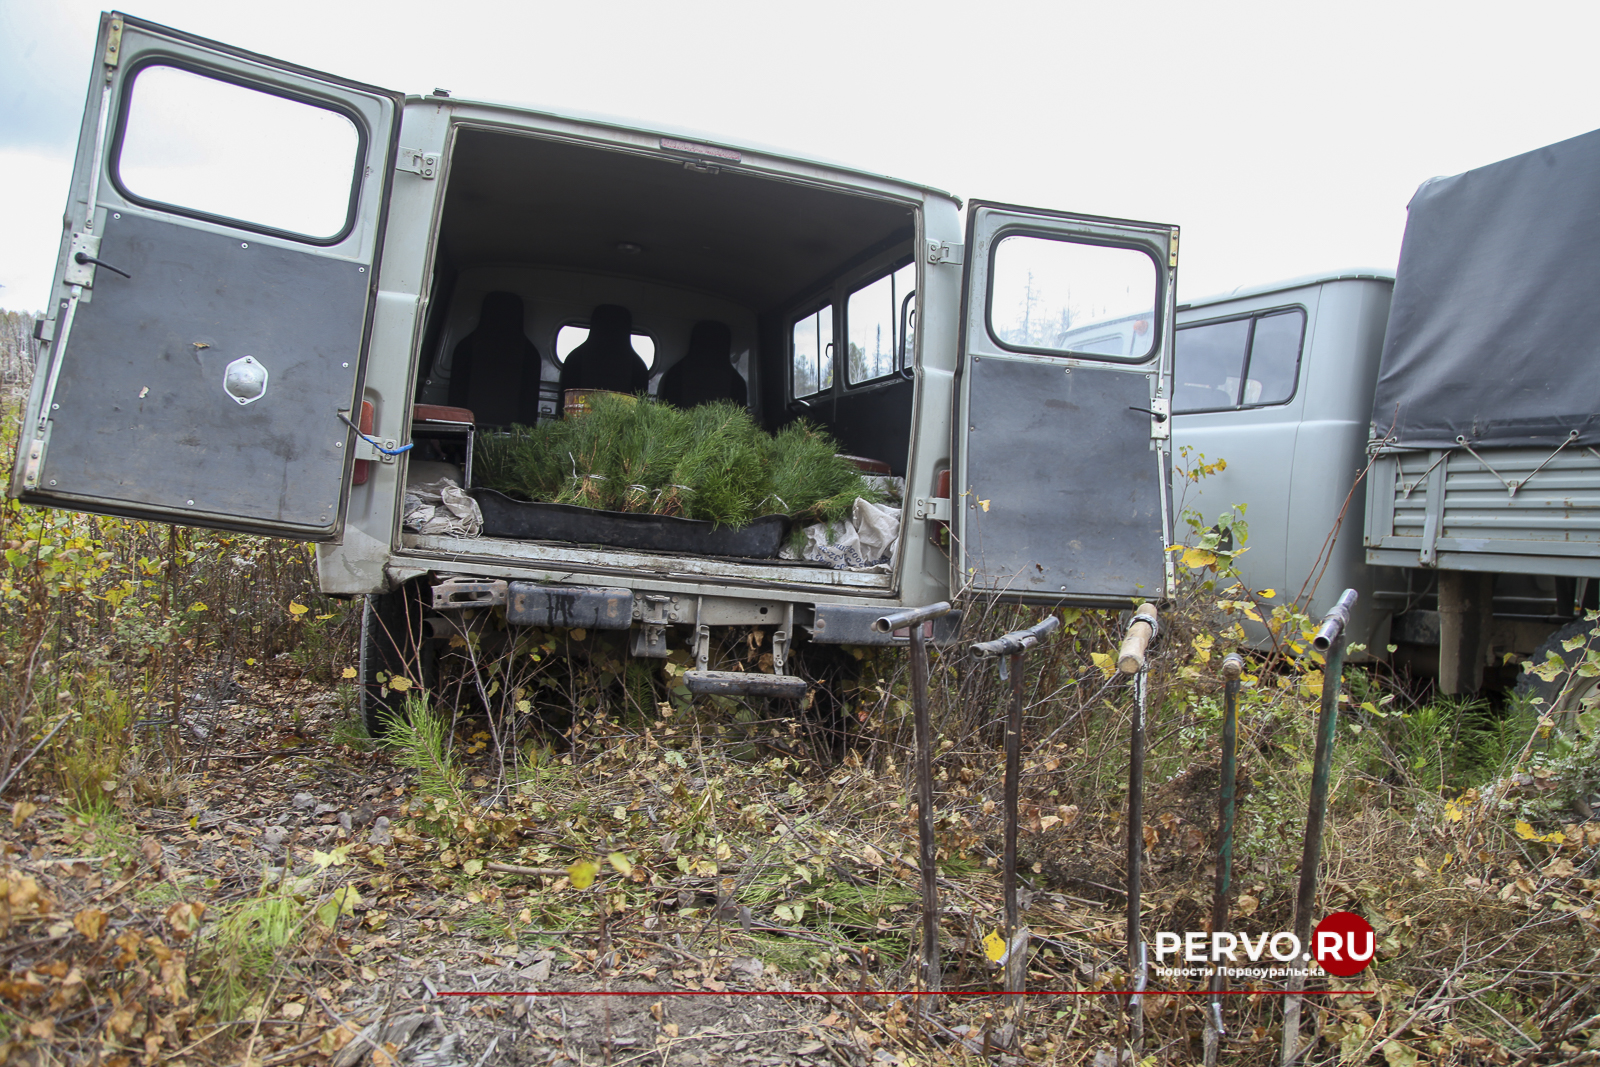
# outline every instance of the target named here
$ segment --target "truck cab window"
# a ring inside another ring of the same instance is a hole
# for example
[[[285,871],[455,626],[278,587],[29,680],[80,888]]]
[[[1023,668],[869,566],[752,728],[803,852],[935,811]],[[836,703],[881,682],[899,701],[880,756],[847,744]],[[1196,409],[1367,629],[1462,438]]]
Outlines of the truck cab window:
[[[127,93],[114,170],[118,186],[132,199],[322,243],[334,242],[348,230],[356,207],[353,189],[363,141],[355,123],[340,111],[161,64],[150,64],[137,72]],[[263,157],[263,145],[276,146],[294,159],[292,181]]]
[[[856,385],[891,376],[901,368],[900,353],[904,347],[898,335],[903,326],[902,306],[915,290],[916,265],[912,262],[851,292],[846,305],[846,319],[849,342],[847,368],[847,383]]]
[[[1129,248],[1014,234],[999,239],[992,254],[989,329],[995,340],[1004,347],[1053,354],[1077,354],[1124,361],[1142,361],[1152,354],[1157,339],[1154,324],[1159,291],[1157,264],[1147,253]]]
[[[1174,411],[1179,412],[1217,411],[1287,402],[1294,395],[1305,317],[1303,310],[1293,308],[1247,317],[1180,328],[1176,335]]]
[[[833,332],[832,305],[827,305],[795,322],[792,331],[791,360],[794,398],[810,396],[831,389],[833,384]]]

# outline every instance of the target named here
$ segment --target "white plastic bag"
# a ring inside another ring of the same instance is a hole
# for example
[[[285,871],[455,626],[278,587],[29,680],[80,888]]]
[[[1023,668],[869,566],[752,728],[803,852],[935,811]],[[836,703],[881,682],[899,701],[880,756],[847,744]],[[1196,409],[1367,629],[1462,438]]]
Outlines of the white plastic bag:
[[[853,505],[851,518],[844,522],[815,524],[803,529],[805,541],[798,558],[824,563],[836,569],[860,569],[893,570],[897,554],[901,515],[900,509],[874,503],[858,498]],[[781,554],[784,558],[796,558],[796,554],[786,547]]]
[[[419,484],[409,484],[405,493],[403,524],[405,528],[421,534],[434,535],[477,537],[481,534],[483,520],[479,504],[450,478],[442,478],[435,481]]]

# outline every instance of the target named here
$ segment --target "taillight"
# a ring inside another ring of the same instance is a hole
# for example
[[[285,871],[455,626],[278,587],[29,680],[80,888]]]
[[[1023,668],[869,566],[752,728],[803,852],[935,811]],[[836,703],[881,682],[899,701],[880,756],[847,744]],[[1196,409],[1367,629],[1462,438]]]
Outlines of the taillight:
[[[948,520],[934,519],[929,526],[929,540],[947,553],[950,547]],[[950,499],[951,471],[947,468],[938,472],[933,495],[936,498]]]
[[[373,405],[367,401],[362,401],[358,423],[362,434],[371,435],[373,431]],[[367,460],[355,460],[350,484],[357,486],[364,485],[368,480],[371,461]]]

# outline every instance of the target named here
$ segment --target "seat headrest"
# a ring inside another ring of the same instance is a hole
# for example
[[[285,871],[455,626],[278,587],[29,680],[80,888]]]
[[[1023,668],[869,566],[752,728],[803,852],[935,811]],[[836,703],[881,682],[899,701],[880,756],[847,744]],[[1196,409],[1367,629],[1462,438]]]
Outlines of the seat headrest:
[[[726,362],[731,354],[731,330],[725,323],[712,320],[702,320],[693,327],[688,347],[688,358],[719,356]]]
[[[490,292],[484,296],[480,310],[479,325],[501,330],[515,329],[520,331],[524,323],[524,308],[522,298],[514,293],[504,292]]]
[[[625,308],[619,305],[605,304],[595,307],[591,315],[589,327],[592,336],[606,334],[617,334],[628,335],[631,331],[631,313]]]

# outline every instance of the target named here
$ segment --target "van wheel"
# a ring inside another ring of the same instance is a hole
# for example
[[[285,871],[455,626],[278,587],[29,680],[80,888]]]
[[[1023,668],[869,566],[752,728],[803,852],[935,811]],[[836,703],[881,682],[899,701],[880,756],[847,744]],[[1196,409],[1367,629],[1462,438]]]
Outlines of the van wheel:
[[[363,721],[371,738],[383,738],[394,718],[404,714],[408,695],[435,689],[437,678],[437,652],[433,642],[426,640],[423,603],[425,583],[416,580],[389,593],[367,595],[363,611],[358,662],[358,700]],[[388,686],[389,679],[403,678],[411,682],[410,690],[404,693]]]
[[[1591,632],[1600,629],[1600,622],[1580,618],[1566,624],[1553,632],[1530,658],[1535,666],[1545,663],[1552,652],[1567,664],[1567,670],[1549,682],[1534,674],[1525,672],[1519,677],[1514,692],[1519,695],[1542,698],[1545,702],[1540,711],[1550,713],[1575,713],[1583,710],[1583,701],[1600,692],[1600,677],[1573,676],[1570,671],[1584,660],[1587,649],[1600,650],[1600,638]],[[1586,642],[1569,651],[1562,646],[1573,638],[1581,638]]]

